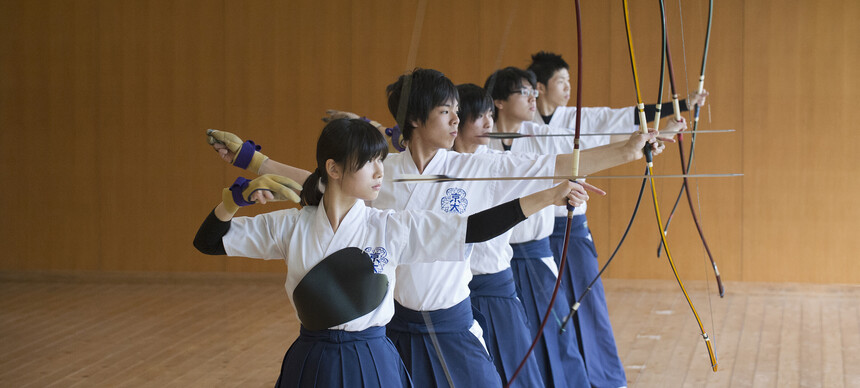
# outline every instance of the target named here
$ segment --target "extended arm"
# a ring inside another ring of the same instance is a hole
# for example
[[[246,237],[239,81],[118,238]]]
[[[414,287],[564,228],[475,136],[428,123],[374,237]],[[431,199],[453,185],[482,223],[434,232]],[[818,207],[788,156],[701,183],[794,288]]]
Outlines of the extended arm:
[[[207,130],[207,138],[208,142],[223,160],[238,167],[246,169],[259,175],[270,174],[278,175],[289,178],[296,182],[304,182],[310,174],[310,172],[302,169],[284,164],[270,159],[255,149],[253,142],[248,141],[244,142],[237,136],[229,132],[214,130]],[[247,164],[239,163],[243,160],[250,160],[251,162]],[[249,143],[254,146],[245,145]]]
[[[548,206],[555,205],[563,206],[568,203],[573,206],[579,206],[589,199],[586,189],[593,191],[600,194],[606,194],[601,190],[588,184],[569,181],[565,181],[552,188],[537,192],[482,211],[469,216],[467,222],[466,243],[473,243],[486,241],[504,233],[533,214]]]
[[[704,105],[707,97],[709,93],[703,89],[702,93],[693,93],[686,99],[679,100],[679,108],[681,112],[688,111],[697,105],[700,107]],[[657,104],[645,104],[644,110],[646,117],[646,119],[649,123],[655,119],[657,109]],[[673,112],[673,102],[661,103],[661,114],[664,118],[671,112]],[[639,121],[638,112],[637,113],[634,108],[634,124],[639,126]]]
[[[256,203],[254,198],[261,203],[269,201],[280,201],[289,200],[298,203],[300,199],[296,193],[301,190],[301,186],[287,178],[274,175],[264,175],[250,181],[239,177],[232,186],[222,190],[222,200],[205,219],[198,230],[193,243],[195,247],[204,254],[217,255],[226,254],[221,238],[229,231],[232,218],[241,206],[246,206]]]
[[[652,149],[652,154],[657,155],[662,152],[665,147],[661,142],[657,142],[657,132],[646,134],[636,133],[630,136],[626,142],[613,143],[580,151],[579,175],[588,175],[642,158],[644,156],[643,149],[647,143]],[[557,175],[563,175],[573,171],[574,154],[561,154],[556,157],[555,171]]]

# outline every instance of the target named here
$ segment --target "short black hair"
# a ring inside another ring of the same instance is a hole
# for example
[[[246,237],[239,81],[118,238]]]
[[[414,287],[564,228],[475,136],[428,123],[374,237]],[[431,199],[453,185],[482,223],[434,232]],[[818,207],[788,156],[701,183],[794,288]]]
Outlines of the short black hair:
[[[415,68],[414,70],[399,77],[397,81],[387,86],[386,90],[388,97],[388,108],[399,126],[403,136],[403,140],[409,141],[415,128],[411,123],[412,121],[425,122],[433,109],[451,100],[458,101],[459,97],[457,90],[452,81],[439,71],[429,69]]]
[[[485,82],[484,88],[493,100],[506,100],[511,94],[518,93],[522,86],[522,81],[527,81],[534,88],[536,88],[536,78],[534,73],[528,70],[525,70],[514,67],[507,67],[503,69],[495,71]],[[494,104],[494,119],[499,116]]]
[[[570,70],[567,62],[562,59],[562,56],[551,52],[541,51],[531,56],[532,61],[528,68],[531,71],[536,75],[537,82],[547,85],[550,80],[557,70],[564,69]]]
[[[461,129],[465,125],[474,121],[480,115],[493,109],[493,100],[485,90],[479,86],[474,84],[462,84],[457,86],[460,100],[459,115],[460,123],[459,125]]]

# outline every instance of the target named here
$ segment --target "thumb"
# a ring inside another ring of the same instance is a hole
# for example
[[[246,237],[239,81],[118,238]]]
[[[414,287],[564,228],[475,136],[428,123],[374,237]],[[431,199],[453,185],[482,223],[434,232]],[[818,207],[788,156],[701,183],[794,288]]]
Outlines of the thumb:
[[[224,144],[230,151],[235,153],[239,151],[242,145],[243,141],[239,137],[232,133],[213,129],[210,129],[206,131],[210,139],[208,139],[210,144],[214,144],[216,142]]]

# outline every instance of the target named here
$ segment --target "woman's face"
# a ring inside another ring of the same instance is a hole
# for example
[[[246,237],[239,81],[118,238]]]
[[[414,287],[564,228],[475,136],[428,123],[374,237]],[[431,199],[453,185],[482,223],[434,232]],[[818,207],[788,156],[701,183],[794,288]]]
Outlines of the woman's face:
[[[376,158],[366,163],[356,171],[345,173],[342,183],[342,191],[346,194],[365,201],[371,201],[376,199],[380,190],[384,173],[382,158]]]
[[[493,116],[493,110],[492,108],[487,111],[480,113],[475,119],[463,125],[459,132],[456,142],[464,146],[458,148],[467,148],[472,145],[486,145],[490,142],[488,137],[481,137],[492,131],[494,123]]]

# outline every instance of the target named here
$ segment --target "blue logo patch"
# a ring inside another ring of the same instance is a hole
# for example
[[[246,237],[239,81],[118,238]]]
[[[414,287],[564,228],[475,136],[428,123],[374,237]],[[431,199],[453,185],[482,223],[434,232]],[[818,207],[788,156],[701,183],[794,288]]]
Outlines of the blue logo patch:
[[[382,247],[378,247],[374,248],[370,247],[363,249],[370,257],[374,264],[374,273],[382,273],[384,267],[389,261],[387,257],[387,251]]]
[[[458,188],[450,188],[446,190],[445,196],[441,200],[441,209],[447,213],[454,213],[463,214],[466,210],[468,203],[466,196],[467,194],[465,190]]]

